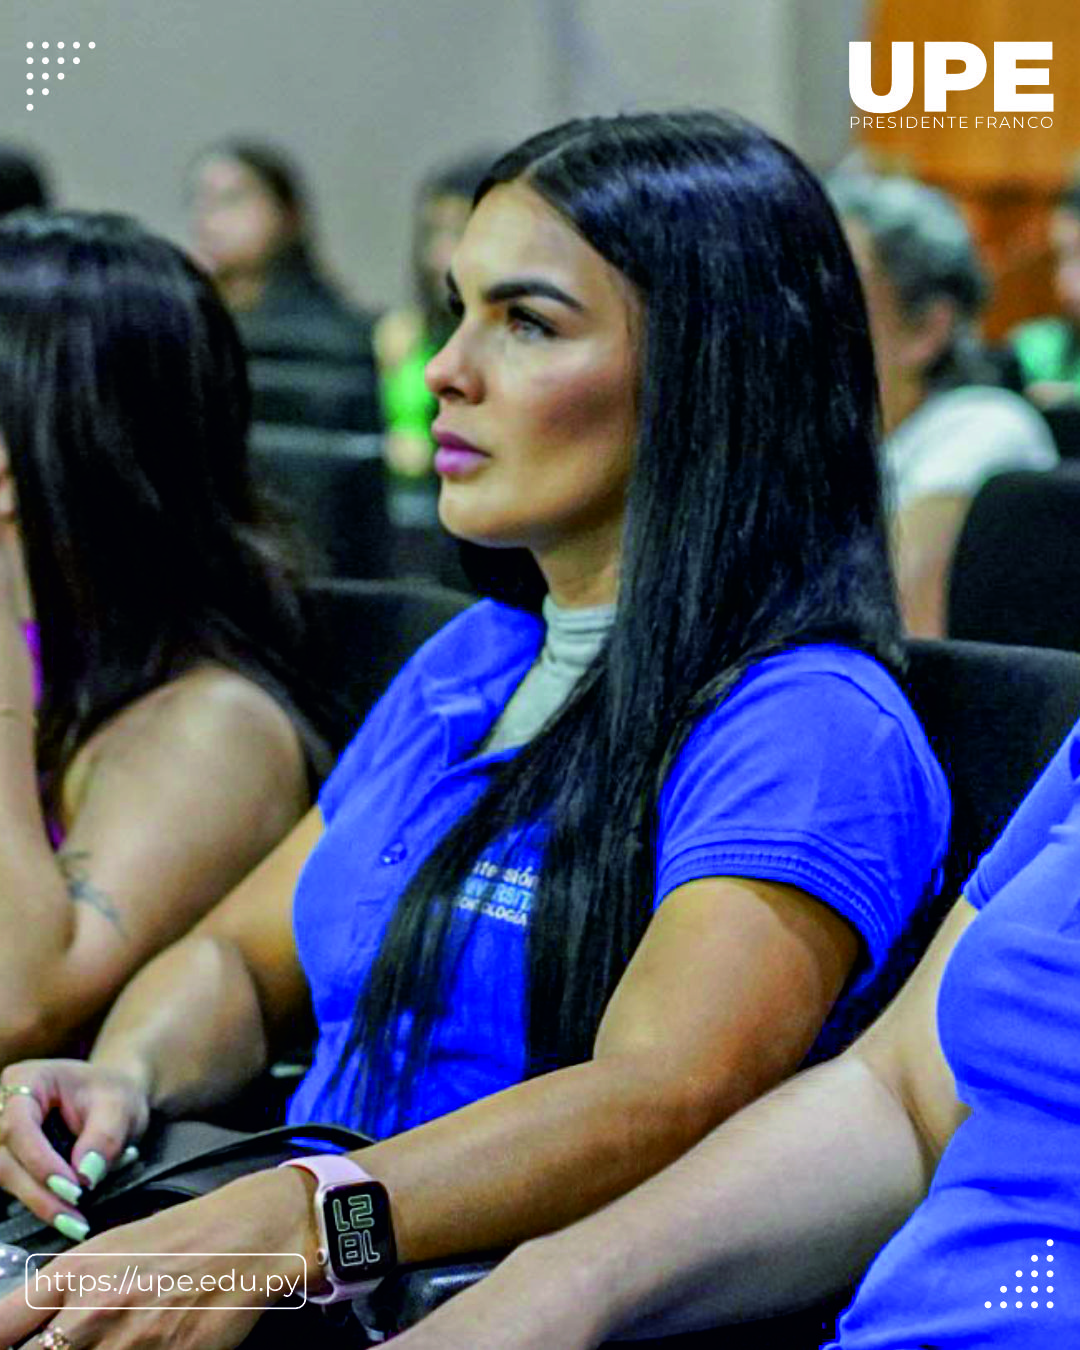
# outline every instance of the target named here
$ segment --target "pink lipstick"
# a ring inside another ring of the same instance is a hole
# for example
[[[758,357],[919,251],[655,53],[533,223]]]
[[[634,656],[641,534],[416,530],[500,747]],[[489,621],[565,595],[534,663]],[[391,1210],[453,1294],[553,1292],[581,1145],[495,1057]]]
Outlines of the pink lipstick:
[[[435,429],[434,435],[438,446],[434,459],[434,467],[437,473],[449,477],[464,477],[476,471],[489,456],[466,440],[451,433]]]

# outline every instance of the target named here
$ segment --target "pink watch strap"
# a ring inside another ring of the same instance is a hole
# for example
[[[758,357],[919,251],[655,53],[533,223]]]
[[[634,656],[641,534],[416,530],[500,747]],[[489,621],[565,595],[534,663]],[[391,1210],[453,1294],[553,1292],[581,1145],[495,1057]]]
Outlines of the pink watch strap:
[[[356,1163],[346,1156],[333,1154],[316,1154],[288,1160],[278,1167],[294,1166],[306,1170],[318,1180],[321,1186],[330,1186],[370,1181],[374,1179]]]
[[[277,1166],[299,1168],[310,1173],[319,1182],[316,1197],[316,1221],[319,1227],[320,1244],[326,1241],[323,1219],[317,1203],[320,1195],[328,1187],[374,1181],[373,1177],[347,1156],[332,1154],[315,1154],[287,1160]],[[325,1304],[352,1297],[377,1284],[378,1280],[365,1281],[358,1285],[344,1285],[336,1276],[330,1263],[325,1245],[320,1245],[318,1257],[322,1267],[322,1274],[330,1287],[329,1292],[321,1294],[308,1293],[308,1301],[318,1304]]]

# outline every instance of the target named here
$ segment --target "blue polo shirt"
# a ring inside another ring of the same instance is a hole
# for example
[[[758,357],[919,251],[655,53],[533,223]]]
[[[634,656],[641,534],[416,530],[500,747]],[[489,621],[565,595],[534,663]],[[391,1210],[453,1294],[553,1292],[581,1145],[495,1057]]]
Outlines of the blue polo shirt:
[[[937,889],[946,846],[950,805],[944,776],[906,699],[883,667],[861,652],[825,644],[800,648],[757,664],[717,710],[703,719],[672,766],[659,803],[654,903],[693,879],[729,875],[780,881],[802,888],[839,911],[862,937],[862,960],[813,1051],[814,1058],[837,1052],[862,1021],[852,1009],[874,1006],[891,946],[917,906]],[[289,1120],[337,1121],[381,1137],[387,1121],[359,1118],[354,1064],[336,1087],[330,1078],[346,1041],[357,998],[398,898],[420,862],[483,790],[487,770],[514,750],[470,757],[539,653],[544,624],[523,612],[485,600],[456,618],[414,656],[364,723],[319,797],[326,830],[299,878],[293,923],[320,1030],[314,1063],[290,1103]],[[409,1124],[439,1116],[522,1080],[526,1064],[526,932],[542,859],[542,829],[520,829],[477,862],[455,902],[464,917],[480,912],[463,953]]]
[[[904,1350],[931,1345],[938,1350],[1031,1350],[1080,1346],[1080,1303],[1076,1291],[1080,1260],[1080,880],[1080,729],[1076,727],[965,886],[965,898],[981,912],[961,937],[944,970],[938,1001],[938,1034],[961,1098],[972,1110],[945,1150],[924,1203],[877,1257],[839,1327],[838,1350]]]

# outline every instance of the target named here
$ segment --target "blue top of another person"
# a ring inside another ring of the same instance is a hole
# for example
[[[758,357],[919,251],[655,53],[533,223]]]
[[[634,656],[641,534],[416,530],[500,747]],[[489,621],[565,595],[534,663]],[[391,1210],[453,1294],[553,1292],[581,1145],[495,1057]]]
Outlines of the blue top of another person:
[[[890,949],[913,912],[939,885],[949,823],[948,787],[915,715],[889,673],[869,656],[836,644],[800,647],[754,666],[717,710],[703,718],[671,768],[659,805],[654,904],[692,879],[729,875],[775,880],[803,888],[841,913],[862,937],[862,959],[813,1051],[813,1059],[836,1052],[854,1032],[852,1009],[879,1004]],[[388,1121],[363,1119],[356,1103],[357,1065],[334,1081],[356,1004],[394,907],[419,863],[481,793],[489,767],[516,751],[477,752],[498,716],[536,660],[544,639],[544,623],[525,612],[484,600],[453,620],[414,656],[364,723],[322,791],[320,805],[327,829],[301,874],[294,902],[294,928],[320,1031],[314,1063],[289,1104],[289,1122],[334,1121],[382,1137]],[[534,822],[477,863],[455,900],[464,922],[476,916],[408,1123],[419,1124],[521,1081],[526,1068],[526,930],[542,858],[543,829]]]
[[[981,913],[962,935],[944,971],[938,1005],[939,1037],[962,1099],[972,1110],[944,1151],[927,1198],[900,1232],[881,1250],[838,1329],[842,1350],[909,1350],[920,1345],[945,1350],[1036,1350],[1041,1346],[1080,1346],[1080,978],[1080,728],[1078,724],[965,886],[964,896]]]

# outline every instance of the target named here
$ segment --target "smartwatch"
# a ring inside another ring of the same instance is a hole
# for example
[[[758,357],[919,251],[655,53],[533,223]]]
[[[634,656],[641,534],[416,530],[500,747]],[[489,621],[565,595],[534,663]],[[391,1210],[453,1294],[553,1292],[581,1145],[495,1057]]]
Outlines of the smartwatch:
[[[288,1160],[278,1166],[301,1168],[315,1177],[318,1183],[314,1201],[319,1244],[317,1257],[322,1273],[330,1288],[328,1293],[307,1295],[311,1302],[321,1304],[333,1303],[368,1293],[377,1282],[394,1270],[397,1258],[388,1194],[384,1186],[347,1157],[333,1154],[318,1154]]]

